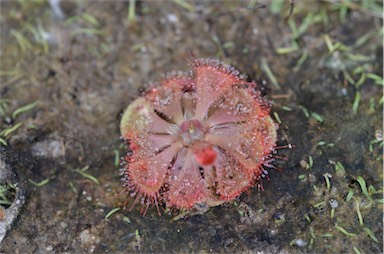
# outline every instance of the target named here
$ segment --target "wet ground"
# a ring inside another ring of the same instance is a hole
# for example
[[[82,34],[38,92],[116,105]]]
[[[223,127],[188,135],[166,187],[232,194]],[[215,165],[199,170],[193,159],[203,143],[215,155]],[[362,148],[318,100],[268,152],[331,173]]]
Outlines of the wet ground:
[[[270,253],[383,253],[383,237],[383,143],[382,132],[383,84],[382,1],[297,1],[289,18],[291,8],[290,1],[242,1],[186,2],[182,0],[154,2],[138,1],[31,1],[14,1],[1,1],[1,63],[0,114],[1,118],[0,209],[0,251],[5,253],[94,252],[233,252],[247,251]],[[253,188],[233,202],[211,209],[206,213],[173,220],[179,212],[165,213],[159,217],[153,208],[143,217],[138,206],[130,212],[122,207],[124,197],[119,176],[119,159],[124,153],[119,136],[119,123],[122,111],[139,93],[144,84],[158,80],[164,72],[188,69],[185,53],[192,50],[196,56],[220,59],[240,70],[250,78],[256,80],[267,97],[273,102],[272,113],[276,122],[280,122],[278,146],[292,144],[294,148],[278,149],[274,164],[277,169],[269,169],[270,180],[263,180],[264,192]]]

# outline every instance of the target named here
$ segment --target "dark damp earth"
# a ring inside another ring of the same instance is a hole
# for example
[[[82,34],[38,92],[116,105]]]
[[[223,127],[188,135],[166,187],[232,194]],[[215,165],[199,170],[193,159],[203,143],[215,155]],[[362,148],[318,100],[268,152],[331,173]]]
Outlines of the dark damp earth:
[[[382,1],[291,1],[238,1],[70,1],[21,0],[17,1],[1,1],[0,139],[0,253],[39,253],[60,252],[77,253],[100,252],[195,252],[334,253],[383,253],[383,246],[383,133],[383,88]],[[272,117],[279,123],[278,146],[294,146],[276,150],[274,166],[263,181],[263,192],[254,187],[232,202],[215,207],[201,214],[185,214],[181,211],[163,211],[160,217],[152,206],[144,217],[140,213],[141,205],[135,206],[131,212],[125,209],[119,172],[119,159],[126,153],[119,136],[119,124],[122,112],[137,96],[144,85],[160,79],[164,72],[189,69],[185,56],[190,50],[198,57],[218,59],[232,65],[258,83],[262,92],[272,103]]]

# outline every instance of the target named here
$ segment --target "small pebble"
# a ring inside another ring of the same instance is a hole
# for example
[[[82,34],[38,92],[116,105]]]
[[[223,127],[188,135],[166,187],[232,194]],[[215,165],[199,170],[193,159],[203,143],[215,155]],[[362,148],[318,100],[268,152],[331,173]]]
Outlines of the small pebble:
[[[301,160],[300,163],[301,168],[305,169],[309,166],[308,165],[307,161],[303,160]]]
[[[52,158],[57,158],[65,155],[65,150],[64,146],[62,142],[57,140],[44,140],[33,145],[31,151],[33,156],[39,157]]]
[[[307,241],[306,241],[302,239],[297,239],[296,241],[295,239],[295,244],[300,247],[303,247],[307,245]]]
[[[329,202],[330,206],[333,208],[339,207],[338,206],[338,204],[337,200],[333,199],[332,198]]]
[[[375,137],[377,141],[382,141],[383,139],[383,134],[382,130],[376,130],[375,133]]]

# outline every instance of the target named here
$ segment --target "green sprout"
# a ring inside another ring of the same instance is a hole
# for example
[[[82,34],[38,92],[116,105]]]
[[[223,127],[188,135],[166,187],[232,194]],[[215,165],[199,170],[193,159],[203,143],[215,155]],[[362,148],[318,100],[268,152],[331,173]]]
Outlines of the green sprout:
[[[20,122],[18,123],[13,126],[3,130],[0,132],[0,136],[7,138],[14,132],[22,125],[22,122]]]
[[[261,66],[262,68],[266,73],[268,77],[277,90],[281,90],[281,87],[278,82],[275,76],[271,70],[265,58],[262,58],[261,61]]]
[[[331,187],[330,180],[331,177],[332,179],[332,175],[328,173],[324,173],[326,174],[323,174],[324,180],[325,178],[327,190],[330,191]]]
[[[346,202],[349,202],[353,196],[354,193],[353,190],[349,190],[349,191],[346,197]]]
[[[355,97],[352,108],[352,111],[355,113],[357,113],[358,108],[360,100],[361,99],[360,92],[356,92]]]
[[[136,0],[129,0],[128,15],[127,21],[128,19],[128,24],[130,24],[134,22],[135,22],[136,16],[135,14],[136,10],[135,11],[136,7]]]
[[[122,209],[120,208],[115,208],[113,209],[109,212],[106,214],[105,219],[106,220],[108,220],[112,215]]]
[[[28,179],[29,182],[33,184],[33,185],[37,187],[41,187],[48,184],[50,181],[50,179],[48,178],[46,179],[45,179],[39,182],[36,182],[30,179]]]
[[[194,12],[195,11],[195,7],[186,1],[184,0],[173,0],[175,3],[179,5],[185,9],[190,12]]]
[[[360,209],[359,202],[355,197],[351,197],[355,200],[356,204],[356,210],[358,217],[360,226],[363,226],[364,224],[362,215]]]
[[[368,237],[372,237],[370,238],[377,243],[379,243],[379,241],[372,231],[368,228],[366,227],[364,227],[364,231],[370,236]]]
[[[280,124],[282,123],[280,118],[277,112],[273,112],[273,114],[277,122]]]
[[[351,233],[347,231],[347,230],[340,226],[336,225],[335,224],[335,228],[341,232],[342,233],[346,235],[346,236],[353,237],[357,235],[355,233]]]
[[[356,246],[353,247],[353,248],[356,254],[362,254]]]
[[[90,180],[94,182],[98,185],[100,184],[99,180],[95,177],[91,175],[86,172],[89,168],[89,165],[86,166],[81,169],[75,169],[74,171],[78,173],[84,177],[89,179]]]
[[[129,224],[131,223],[131,219],[130,221],[129,217],[125,216],[123,217],[123,221]]]
[[[367,186],[365,180],[360,176],[358,176],[357,179],[356,179],[360,186],[363,193],[368,199],[372,201],[372,198],[367,189]]]
[[[32,49],[32,43],[21,33],[17,31],[12,29],[10,32],[16,39],[23,53],[27,52],[27,51]]]
[[[115,157],[114,164],[117,168],[119,166],[120,160],[120,153],[118,149],[115,149],[114,151]]]
[[[12,118],[15,119],[18,115],[26,112],[31,110],[38,105],[38,101],[35,101],[35,102],[28,104],[17,109],[12,113]]]
[[[315,112],[311,112],[311,116],[320,123],[323,123],[324,121],[323,117],[319,114]]]
[[[0,205],[10,205],[13,203],[6,197],[10,194],[8,193],[12,193],[16,188],[13,184],[0,184]]]
[[[313,159],[311,155],[309,155],[308,158],[308,169],[311,169],[312,168],[314,163]]]

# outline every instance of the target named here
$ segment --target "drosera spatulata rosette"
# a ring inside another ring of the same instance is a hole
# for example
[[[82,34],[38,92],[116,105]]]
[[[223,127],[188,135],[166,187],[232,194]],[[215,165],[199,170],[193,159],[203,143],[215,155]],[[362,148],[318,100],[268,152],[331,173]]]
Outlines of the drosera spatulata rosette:
[[[150,204],[155,204],[159,212],[159,204],[165,204],[168,208],[189,209],[199,206],[215,206],[234,199],[247,189],[259,182],[266,172],[263,166],[270,166],[276,142],[276,125],[269,115],[270,104],[255,88],[257,83],[245,81],[236,69],[216,60],[206,59],[194,59],[190,61],[192,68],[192,72],[168,75],[157,84],[150,85],[146,91],[129,105],[123,115],[120,127],[122,137],[130,149],[123,162],[121,171],[125,188],[134,199],[132,207],[139,202],[143,204],[144,214]]]

